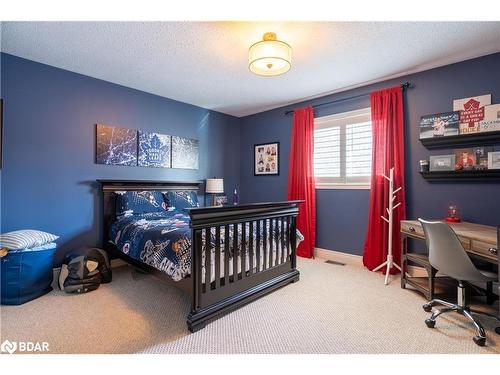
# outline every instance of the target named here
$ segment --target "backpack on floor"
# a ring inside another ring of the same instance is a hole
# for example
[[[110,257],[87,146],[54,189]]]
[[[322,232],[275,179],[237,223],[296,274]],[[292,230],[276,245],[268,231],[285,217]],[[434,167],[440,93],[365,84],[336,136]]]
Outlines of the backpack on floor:
[[[59,277],[59,288],[69,293],[84,293],[92,291],[98,288],[101,283],[109,283],[112,279],[112,273],[108,256],[106,252],[100,249],[94,248],[85,248],[67,254],[61,267],[61,271]]]

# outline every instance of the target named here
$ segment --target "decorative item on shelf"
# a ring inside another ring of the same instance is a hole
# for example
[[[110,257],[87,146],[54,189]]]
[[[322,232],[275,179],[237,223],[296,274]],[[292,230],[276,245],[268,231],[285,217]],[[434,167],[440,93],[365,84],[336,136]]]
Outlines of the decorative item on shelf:
[[[235,189],[233,195],[233,205],[238,205],[238,201],[239,202],[237,189]]]
[[[459,134],[459,111],[449,112],[439,114],[427,115],[421,117],[420,126],[420,139],[430,138],[437,137],[444,137],[451,136]]]
[[[488,169],[500,169],[500,152],[498,151],[494,151],[496,152],[489,152],[488,155]]]
[[[291,47],[286,43],[277,39],[276,33],[268,32],[263,35],[263,40],[252,45],[249,49],[249,70],[256,74],[263,76],[275,76],[286,73],[291,67]]]
[[[430,171],[429,170],[429,161],[425,159],[419,161],[420,167],[420,171],[421,173]]]
[[[478,123],[479,132],[483,132],[500,131],[500,104],[495,104],[493,105],[488,105],[484,107],[484,119]]]
[[[214,177],[212,178],[206,179],[206,190],[205,188],[206,193],[212,194],[212,201],[211,205],[214,206],[216,205],[216,194],[218,193],[222,193],[224,192],[223,179]]]
[[[383,177],[389,182],[388,199],[388,205],[387,209],[386,207],[387,217],[381,216],[382,220],[388,223],[388,243],[387,256],[386,261],[381,264],[374,269],[373,272],[377,271],[386,265],[386,272],[384,284],[387,285],[389,276],[390,270],[393,266],[401,272],[401,268],[394,262],[392,253],[393,231],[393,216],[394,210],[398,208],[401,204],[401,202],[394,204],[396,199],[396,194],[402,189],[399,187],[394,191],[394,166],[390,170],[390,174],[388,178],[385,174]]]
[[[436,155],[430,156],[430,164],[429,169],[431,172],[436,171],[453,171],[455,167],[455,155],[453,154],[451,155]]]
[[[484,120],[485,116],[485,106],[491,105],[491,94],[453,100],[453,110],[460,112],[459,126],[460,130],[460,134],[468,134],[478,132],[480,131],[479,122]]]
[[[258,144],[254,145],[254,175],[279,175],[279,142],[274,142],[272,143],[262,144]]]
[[[215,206],[223,206],[227,205],[228,200],[227,199],[227,195],[225,194],[216,194],[215,197]]]
[[[458,207],[456,204],[450,203],[448,206],[446,218],[445,220],[446,222],[457,223],[461,222],[460,216],[460,212]]]
[[[464,170],[470,170],[474,169],[475,162],[475,158],[474,153],[472,148],[466,148],[468,149],[463,149],[455,150],[455,170],[459,171]]]
[[[487,157],[488,151],[492,150],[492,147],[476,147],[472,148],[462,149],[455,150],[456,159],[455,168],[456,171],[473,170],[486,170],[488,167],[488,161]]]

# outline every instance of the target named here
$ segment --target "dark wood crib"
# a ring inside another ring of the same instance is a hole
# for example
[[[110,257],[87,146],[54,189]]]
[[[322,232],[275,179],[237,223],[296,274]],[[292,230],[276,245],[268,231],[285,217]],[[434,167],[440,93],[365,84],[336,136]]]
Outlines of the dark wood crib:
[[[292,201],[261,203],[231,206],[194,208],[189,209],[192,245],[191,275],[176,283],[168,275],[119,251],[108,238],[110,226],[116,219],[116,191],[134,191],[155,190],[159,191],[180,190],[200,191],[203,186],[203,182],[143,181],[121,180],[98,180],[103,194],[103,211],[104,215],[103,246],[113,258],[118,257],[144,271],[152,273],[189,294],[191,298],[191,310],[187,317],[187,327],[192,332],[201,329],[209,322],[235,309],[285,285],[299,280],[299,272],[296,268],[296,219],[298,212],[298,205],[303,201]],[[231,229],[233,234],[235,254],[230,254],[229,243]],[[238,245],[238,228],[241,233],[240,247]]]

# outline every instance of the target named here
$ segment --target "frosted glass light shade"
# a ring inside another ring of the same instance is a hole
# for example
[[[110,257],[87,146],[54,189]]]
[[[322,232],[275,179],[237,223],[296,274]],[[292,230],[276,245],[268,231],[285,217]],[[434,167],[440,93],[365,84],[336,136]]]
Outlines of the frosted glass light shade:
[[[249,50],[249,69],[254,73],[263,76],[276,76],[287,72],[291,67],[291,47],[286,43],[282,41],[276,40],[276,34],[272,33],[265,33],[263,39],[263,40],[252,45]]]
[[[223,179],[213,178],[211,179],[206,179],[206,193],[222,193],[224,192]]]

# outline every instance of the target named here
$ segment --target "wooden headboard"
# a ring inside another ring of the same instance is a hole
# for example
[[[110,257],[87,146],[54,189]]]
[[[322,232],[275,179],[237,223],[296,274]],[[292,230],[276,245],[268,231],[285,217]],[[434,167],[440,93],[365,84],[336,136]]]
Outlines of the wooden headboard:
[[[199,195],[202,191],[199,189],[203,186],[203,181],[157,181],[135,180],[106,180],[100,179],[96,181],[100,184],[103,195],[103,222],[104,226],[103,231],[103,246],[105,250],[109,250],[110,248],[108,240],[108,235],[111,224],[116,220],[116,191],[141,191],[152,190],[157,191],[180,190],[188,190],[195,191]]]

